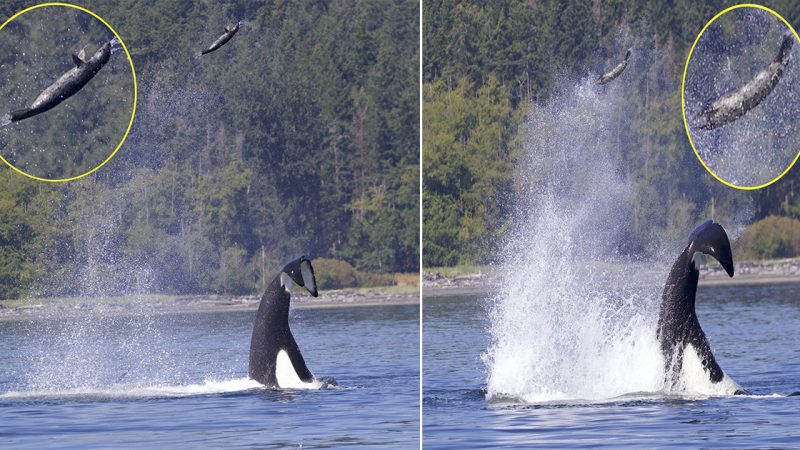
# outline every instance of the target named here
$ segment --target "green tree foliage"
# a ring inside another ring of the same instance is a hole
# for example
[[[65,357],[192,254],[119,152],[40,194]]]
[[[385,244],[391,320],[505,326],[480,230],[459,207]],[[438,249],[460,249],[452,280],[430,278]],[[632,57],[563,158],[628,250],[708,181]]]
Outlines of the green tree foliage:
[[[145,291],[175,293],[246,293],[262,288],[284,261],[300,254],[345,259],[360,271],[391,272],[418,270],[419,176],[418,2],[356,2],[210,1],[182,2],[126,0],[118,2],[92,1],[82,3],[110,23],[122,37],[133,58],[139,84],[138,114],[126,144],[102,170],[76,182],[54,185],[32,182],[6,169],[0,169],[0,247],[0,296],[101,294]],[[200,57],[198,52],[219,36],[225,26],[240,20],[246,21],[237,35],[219,51]],[[13,2],[0,5],[0,16],[7,17],[26,6]]]
[[[424,92],[425,100],[423,119],[425,149],[424,158],[424,193],[423,200],[424,222],[432,225],[428,228],[433,235],[425,238],[424,256],[433,265],[473,264],[477,262],[483,249],[501,227],[505,211],[504,196],[510,191],[512,182],[511,155],[508,142],[514,132],[512,112],[509,101],[497,79],[490,77],[485,86],[476,90],[471,82],[463,77],[452,90],[446,88],[442,80],[427,85]]]
[[[680,82],[686,56],[699,31],[716,13],[737,2],[671,2],[619,0],[597,1],[490,1],[427,0],[423,6],[423,206],[424,210],[423,265],[434,266],[491,261],[505,229],[511,227],[509,209],[514,194],[509,182],[521,152],[523,120],[532,103],[546,101],[563,80],[576,80],[616,63],[632,40],[647,51],[637,53],[625,76],[634,95],[627,97],[625,111],[609,111],[609,119],[619,131],[619,144],[611,156],[634,191],[629,241],[619,245],[622,251],[636,256],[658,251],[653,242],[684,238],[693,225],[709,217],[725,223],[740,223],[745,219],[755,221],[774,214],[800,219],[800,198],[796,195],[800,171],[796,167],[779,182],[754,192],[736,191],[717,182],[699,165],[686,137],[680,111]],[[764,4],[782,14],[792,25],[800,25],[800,3],[774,0]]]
[[[770,216],[748,226],[742,238],[742,247],[746,258],[756,259],[775,258],[782,258],[800,255],[800,220],[777,216]]]

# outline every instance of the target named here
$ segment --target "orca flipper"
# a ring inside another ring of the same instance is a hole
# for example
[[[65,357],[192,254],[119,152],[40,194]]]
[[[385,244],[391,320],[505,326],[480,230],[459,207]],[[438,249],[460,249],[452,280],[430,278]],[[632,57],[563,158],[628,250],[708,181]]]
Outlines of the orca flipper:
[[[733,258],[729,240],[724,228],[720,225],[709,220],[696,227],[689,237],[688,252],[690,256],[697,252],[703,253],[714,257],[723,267],[729,276],[733,277],[734,273]]]
[[[724,377],[724,373],[723,371],[716,361],[711,350],[710,346],[703,332],[702,333],[694,335],[691,343],[700,359],[703,368],[707,370],[710,376],[710,380],[715,383],[721,382]]]
[[[674,263],[667,278],[662,296],[662,302],[660,306],[657,335],[665,361],[666,381],[671,381],[673,388],[682,370],[685,349],[691,346],[712,383],[719,383],[726,377],[714,357],[710,345],[700,325],[695,310],[696,294],[699,277],[699,272],[695,266],[694,255],[699,252],[709,255],[717,259],[729,275],[733,276],[734,270],[732,254],[727,234],[722,226],[709,220],[696,227],[689,237],[689,242]]]
[[[284,348],[300,380],[306,383],[312,382],[314,379],[313,375],[307,367],[303,358],[299,350],[299,348],[291,333],[288,333],[287,341]]]
[[[76,67],[80,67],[85,63],[81,58],[76,52],[73,52],[72,55],[72,60]]]

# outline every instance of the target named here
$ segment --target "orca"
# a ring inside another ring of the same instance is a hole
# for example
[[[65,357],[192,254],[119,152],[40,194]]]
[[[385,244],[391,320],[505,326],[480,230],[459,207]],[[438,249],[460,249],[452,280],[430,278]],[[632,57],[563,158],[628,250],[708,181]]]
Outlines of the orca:
[[[615,67],[610,71],[602,75],[597,81],[597,85],[603,85],[608,83],[612,81],[618,77],[624,71],[627,66],[630,57],[632,52],[631,49],[628,49],[625,56],[624,60]]]
[[[719,262],[730,277],[734,276],[734,267],[732,253],[728,237],[723,227],[709,219],[697,227],[689,236],[689,242],[672,266],[663,291],[659,314],[657,335],[665,361],[666,379],[674,389],[680,377],[682,367],[686,361],[687,352],[691,350],[697,358],[702,369],[712,384],[721,383],[726,375],[716,361],[708,341],[700,325],[695,310],[695,304],[699,273],[694,263],[695,253],[703,253],[711,256]],[[735,395],[748,393],[733,383]]]
[[[231,28],[227,26],[224,29],[224,33],[216,40],[206,49],[201,51],[201,56],[212,52],[218,49],[229,41],[239,30],[241,22],[237,22],[235,26]]]
[[[80,53],[73,52],[72,59],[75,66],[64,74],[42,92],[34,101],[29,108],[20,109],[10,112],[7,116],[13,123],[40,114],[53,108],[82,89],[100,70],[109,60],[112,53],[112,42],[103,43],[89,60],[84,59],[85,53],[82,49]]]
[[[284,265],[280,272],[267,287],[260,302],[251,339],[249,362],[249,377],[271,388],[298,388],[309,387],[316,388],[320,385],[307,367],[289,327],[288,319],[291,291],[295,284],[305,288],[314,297],[318,296],[317,286],[311,261],[304,255]]]
[[[754,78],[738,89],[732,91],[713,101],[709,101],[695,117],[692,122],[693,127],[702,130],[712,130],[728,124],[736,120],[761,103],[773,90],[781,78],[790,59],[791,49],[795,39],[793,35],[789,34],[784,37],[779,50],[772,63],[757,74]]]

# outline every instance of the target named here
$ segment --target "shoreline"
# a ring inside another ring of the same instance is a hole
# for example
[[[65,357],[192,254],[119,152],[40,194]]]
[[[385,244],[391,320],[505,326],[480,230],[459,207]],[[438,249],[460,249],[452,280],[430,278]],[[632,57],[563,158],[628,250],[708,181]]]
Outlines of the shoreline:
[[[787,259],[760,261],[746,261],[737,265],[735,277],[729,277],[718,264],[699,265],[700,274],[699,287],[725,287],[751,285],[784,284],[800,283],[800,257]],[[488,271],[452,276],[446,276],[436,271],[423,271],[422,301],[427,298],[439,298],[465,296],[485,296],[491,293],[499,281],[495,275]],[[666,273],[660,273],[639,264],[623,265],[608,265],[602,264],[597,266],[605,273],[612,273],[619,270],[627,271],[635,270],[639,273],[638,280],[643,285],[663,286]]]
[[[698,287],[727,287],[749,285],[792,284],[800,284],[800,277],[794,276],[781,277],[779,276],[748,276],[743,277],[731,278],[725,279],[721,278],[700,279]],[[465,286],[427,286],[423,287],[423,300],[430,298],[438,298],[468,296],[485,296],[492,292],[492,288],[490,284],[485,285]]]
[[[257,311],[261,295],[241,296],[201,295],[172,296],[156,295],[144,295],[142,296],[124,296],[108,298],[94,298],[32,299],[8,301],[13,306],[7,306],[0,303],[0,321],[10,321],[66,318],[89,314],[96,314],[110,316],[184,314],[251,311]],[[370,307],[419,305],[420,301],[419,290],[415,288],[388,289],[370,288],[368,289],[348,289],[325,291],[320,291],[320,297],[314,298],[306,294],[297,294],[291,299],[291,309],[362,308]]]

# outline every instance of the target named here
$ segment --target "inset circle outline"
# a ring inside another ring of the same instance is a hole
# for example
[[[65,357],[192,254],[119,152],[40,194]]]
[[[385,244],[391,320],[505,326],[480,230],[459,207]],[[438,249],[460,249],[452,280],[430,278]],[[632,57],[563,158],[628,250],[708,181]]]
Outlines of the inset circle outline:
[[[743,190],[757,190],[768,186],[778,181],[787,173],[791,170],[800,157],[800,149],[792,162],[788,165],[786,169],[775,178],[765,183],[754,186],[742,186],[731,183],[723,179],[714,172],[702,159],[692,139],[686,116],[685,105],[685,84],[688,67],[689,62],[694,52],[695,48],[701,37],[708,27],[717,19],[726,13],[733,10],[741,8],[755,8],[767,11],[775,16],[783,22],[791,31],[799,43],[800,37],[797,32],[786,19],[776,12],[769,8],[761,5],[748,3],[735,5],[727,8],[718,13],[708,21],[698,34],[692,45],[685,64],[681,84],[681,109],[684,126],[685,131],[690,144],[697,158],[705,169],[718,181],[732,188]]]
[[[121,45],[128,59],[130,65],[133,82],[133,90],[134,95],[131,116],[125,132],[119,143],[110,155],[98,165],[85,173],[71,177],[59,179],[52,179],[40,177],[30,174],[16,167],[7,160],[0,153],[0,159],[15,171],[29,178],[40,181],[57,183],[75,180],[82,178],[98,170],[113,158],[124,143],[132,127],[136,111],[136,107],[138,98],[138,89],[136,75],[133,62],[130,54],[123,40],[112,26],[101,17],[90,10],[76,5],[60,2],[47,2],[28,7],[14,14],[0,26],[0,32],[8,24],[16,18],[29,11],[40,8],[50,6],[57,6],[73,8],[89,14],[102,23],[112,32]]]

